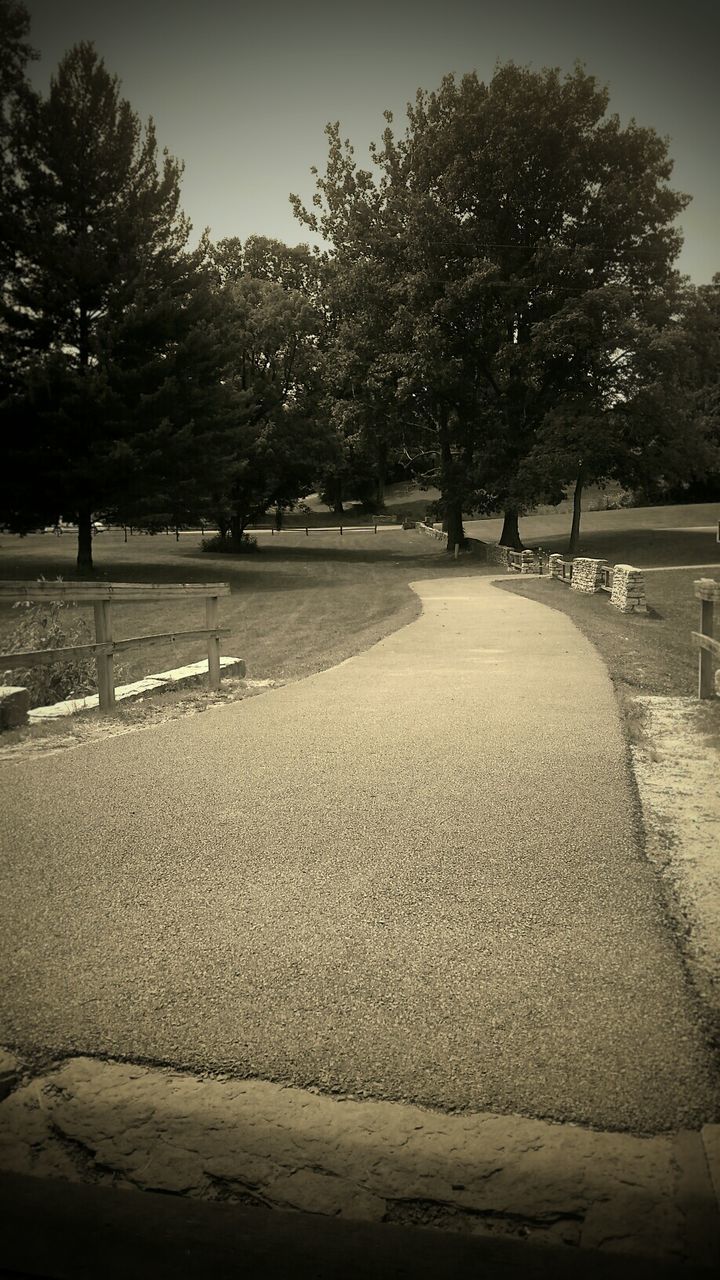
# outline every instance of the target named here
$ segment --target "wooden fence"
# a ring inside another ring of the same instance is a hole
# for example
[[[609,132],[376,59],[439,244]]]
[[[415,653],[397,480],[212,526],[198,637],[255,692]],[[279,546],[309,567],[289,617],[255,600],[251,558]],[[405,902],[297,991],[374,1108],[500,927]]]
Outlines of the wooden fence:
[[[720,640],[713,637],[715,603],[720,603],[720,583],[712,579],[701,579],[694,582],[694,593],[701,603],[700,631],[691,633],[692,641],[699,651],[698,697],[702,699],[712,697],[714,693],[714,681],[713,674],[715,665],[720,665]]]
[[[230,588],[228,583],[199,583],[185,584],[25,582],[0,582],[0,601],[46,600],[94,606],[95,644],[0,654],[0,663],[8,667],[35,667],[92,655],[96,663],[100,709],[111,710],[115,704],[114,653],[167,641],[207,638],[209,688],[218,690],[220,683],[220,636],[229,634],[231,629],[219,627],[219,598],[229,596]],[[147,635],[117,640],[112,639],[112,605],[185,600],[189,598],[205,599],[205,628]]]

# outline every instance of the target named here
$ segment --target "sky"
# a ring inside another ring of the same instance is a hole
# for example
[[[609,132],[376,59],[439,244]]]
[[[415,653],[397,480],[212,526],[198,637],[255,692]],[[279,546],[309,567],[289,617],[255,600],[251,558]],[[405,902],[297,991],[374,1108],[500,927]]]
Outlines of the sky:
[[[677,266],[699,284],[720,270],[720,79],[716,69],[720,42],[720,7],[715,0],[512,0],[445,0],[441,3],[367,0],[345,5],[341,0],[269,0],[252,4],[218,0],[24,0],[31,17],[31,41],[42,57],[31,68],[32,82],[44,92],[63,53],[79,40],[92,40],[138,115],[155,119],[159,144],[184,161],[183,206],[198,234],[208,226],[213,239],[261,234],[292,244],[314,239],[293,216],[287,196],[294,191],[309,205],[314,189],[311,165],[324,169],[327,152],[324,128],[338,119],[361,164],[368,164],[367,146],[382,133],[384,109],[393,111],[398,131],[418,88],[436,89],[445,73],[473,71],[488,81],[498,60],[570,70],[578,60],[610,90],[610,110],[668,136],[675,166],[671,185],[694,196],[679,220],[686,241]]]

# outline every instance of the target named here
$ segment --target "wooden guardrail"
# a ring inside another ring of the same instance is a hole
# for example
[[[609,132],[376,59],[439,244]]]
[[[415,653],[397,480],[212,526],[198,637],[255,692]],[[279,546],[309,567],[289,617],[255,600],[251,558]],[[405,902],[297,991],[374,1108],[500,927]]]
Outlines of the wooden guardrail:
[[[691,633],[692,641],[699,651],[698,696],[701,699],[712,697],[714,693],[714,684],[713,671],[715,665],[720,665],[720,640],[716,639],[713,634],[715,604],[720,602],[720,582],[710,579],[702,579],[694,581],[694,593],[701,603],[700,631]]]
[[[229,596],[231,587],[226,583],[158,584],[132,583],[87,583],[0,581],[0,601],[41,600],[71,602],[81,605],[92,605],[95,619],[95,644],[0,654],[0,663],[12,667],[31,667],[66,661],[78,657],[95,655],[100,709],[109,710],[115,705],[114,653],[171,640],[208,638],[208,679],[210,689],[218,689],[220,684],[220,636],[229,634],[231,629],[219,627],[219,598]],[[204,598],[206,626],[198,629],[154,634],[115,640],[112,633],[112,604],[119,604],[185,600],[189,598]]]

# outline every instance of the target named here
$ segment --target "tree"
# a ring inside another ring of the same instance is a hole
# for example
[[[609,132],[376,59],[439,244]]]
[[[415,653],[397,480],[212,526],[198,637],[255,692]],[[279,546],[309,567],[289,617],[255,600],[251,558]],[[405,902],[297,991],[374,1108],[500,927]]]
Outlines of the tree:
[[[686,365],[688,355],[680,321],[685,289],[668,286],[645,300],[641,315],[632,292],[624,285],[610,284],[588,293],[545,327],[544,361],[547,367],[559,351],[562,357],[571,350],[576,368],[574,383],[565,370],[555,403],[542,420],[532,448],[520,464],[519,477],[527,492],[544,493],[547,502],[558,498],[566,488],[573,487],[573,516],[568,553],[575,554],[579,544],[582,493],[585,485],[616,480],[628,487],[652,484],[668,473],[684,480],[703,470],[709,458],[706,427],[681,391],[678,379]]]
[[[27,63],[38,56],[27,41],[30,21],[26,6],[13,0],[0,0],[0,269],[4,283],[13,261],[18,211],[17,207],[16,156],[13,140],[17,137],[25,114],[32,105],[33,98],[26,76]]]
[[[583,414],[596,417],[607,404],[606,378],[596,388],[586,374],[594,357],[607,362],[610,334],[602,324],[588,325],[574,343],[573,318],[579,311],[592,315],[594,294],[620,286],[638,326],[673,278],[672,264],[681,242],[673,221],[687,200],[667,186],[671,170],[666,143],[652,131],[607,115],[608,95],[580,66],[563,78],[556,69],[535,73],[510,63],[498,67],[487,86],[472,73],[459,82],[447,75],[436,93],[418,92],[403,138],[393,136],[390,116],[380,147],[370,148],[379,177],[357,167],[349,144],[342,145],[337,127],[330,128],[329,160],[310,213],[294,200],[297,215],[331,241],[335,258],[361,264],[386,282],[395,316],[385,335],[407,423],[414,422],[414,447],[441,490],[450,548],[463,540],[462,513],[501,505],[506,515],[502,541],[519,546],[518,514],[540,498],[537,469],[522,465],[535,448],[544,424],[577,400],[581,381]]]
[[[208,506],[223,533],[230,532],[233,545],[240,547],[245,527],[272,504],[281,509],[292,505],[302,492],[308,492],[332,444],[323,417],[319,412],[318,349],[324,320],[313,299],[318,298],[316,258],[306,246],[289,247],[260,237],[252,237],[244,246],[235,238],[220,242],[212,252],[218,301],[223,317],[223,343],[227,353],[224,376],[228,406],[212,457],[221,456],[208,491]]]
[[[3,316],[15,382],[1,409],[12,446],[3,503],[13,522],[38,501],[78,520],[78,570],[92,569],[91,513],[151,490],[191,431],[187,391],[197,412],[202,387],[215,397],[220,373],[204,345],[193,336],[207,326],[211,296],[203,269],[206,244],[193,254],[188,251],[189,224],[179,207],[181,165],[166,152],[159,156],[152,120],[144,128],[91,44],[78,44],[60,62],[46,101],[37,97],[12,130],[11,144],[15,157],[14,197],[17,210],[12,262],[7,272]],[[162,457],[170,439],[174,444],[167,457]],[[202,346],[202,361],[192,364]]]
[[[674,364],[673,395],[680,404],[684,420],[692,424],[693,434],[684,441],[683,456],[686,465],[678,468],[666,467],[662,475],[664,496],[680,501],[715,501],[720,499],[720,273],[716,273],[710,283],[697,286],[686,284],[678,321],[678,357]]]

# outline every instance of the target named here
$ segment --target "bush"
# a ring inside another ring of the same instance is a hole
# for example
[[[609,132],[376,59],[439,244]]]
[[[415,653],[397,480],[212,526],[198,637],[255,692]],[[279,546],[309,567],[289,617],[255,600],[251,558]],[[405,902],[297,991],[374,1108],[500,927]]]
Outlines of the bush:
[[[204,539],[200,543],[202,552],[245,554],[256,552],[258,548],[257,539],[247,534],[243,534],[239,540],[218,534],[210,538]]]
[[[13,606],[22,613],[17,625],[6,641],[10,652],[65,647],[95,642],[94,636],[75,603],[59,601],[37,601],[22,600]],[[95,660],[91,657],[77,657],[65,662],[36,667],[7,670],[2,673],[2,683],[28,688],[30,696],[30,707],[47,705],[70,698],[79,698],[96,691],[97,685]]]

